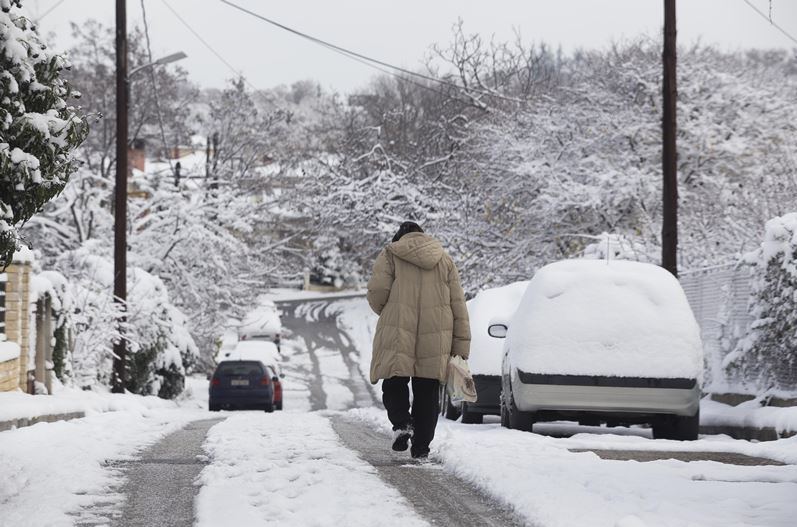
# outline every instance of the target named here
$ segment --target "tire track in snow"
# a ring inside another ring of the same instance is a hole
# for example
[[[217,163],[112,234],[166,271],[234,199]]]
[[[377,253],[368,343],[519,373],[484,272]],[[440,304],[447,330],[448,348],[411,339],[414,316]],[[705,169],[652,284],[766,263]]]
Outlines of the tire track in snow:
[[[343,410],[354,407],[382,406],[359,367],[357,350],[353,347],[354,340],[348,335],[343,335],[337,321],[341,308],[335,305],[337,299],[324,300],[277,302],[283,314],[283,325],[289,329],[296,338],[304,341],[311,365],[307,382],[310,393],[311,410],[321,410],[328,409]],[[340,386],[351,392],[351,399],[342,395],[339,391]],[[334,371],[339,368],[345,368],[345,374],[330,375],[330,371]]]

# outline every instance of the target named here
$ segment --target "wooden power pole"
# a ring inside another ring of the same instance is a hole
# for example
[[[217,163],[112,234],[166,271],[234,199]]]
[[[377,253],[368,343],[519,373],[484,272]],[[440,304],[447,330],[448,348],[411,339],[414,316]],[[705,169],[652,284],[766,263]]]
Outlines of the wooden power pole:
[[[677,277],[678,217],[677,158],[676,133],[677,120],[676,111],[677,92],[676,75],[676,0],[664,0],[664,44],[662,57],[663,61],[663,108],[662,129],[663,133],[662,152],[663,186],[662,254],[662,266]]]
[[[116,163],[115,196],[114,255],[114,298],[125,313],[119,323],[119,329],[122,336],[113,346],[114,352],[112,391],[118,393],[123,392],[126,386],[126,363],[127,343],[124,337],[124,330],[126,319],[126,305],[127,289],[126,279],[127,245],[126,241],[127,217],[128,151],[128,117],[127,62],[128,52],[126,28],[126,0],[116,0]]]

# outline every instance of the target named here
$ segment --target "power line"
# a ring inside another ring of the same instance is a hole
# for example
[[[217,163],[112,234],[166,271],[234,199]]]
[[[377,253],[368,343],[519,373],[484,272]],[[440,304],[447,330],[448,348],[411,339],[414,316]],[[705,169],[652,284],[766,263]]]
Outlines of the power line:
[[[523,103],[527,101],[479,89],[465,87],[449,81],[420,73],[397,66],[342,47],[292,28],[242,7],[227,0],[221,0],[221,2],[272,25],[352,59],[359,59],[358,62],[366,62],[368,66],[378,69],[375,65],[403,73],[408,76],[417,78],[477,94],[484,95],[516,103]]]
[[[771,1],[770,4],[770,16],[760,10],[753,4],[748,0],[743,0],[746,4],[785,36],[797,45],[797,39],[789,33],[783,28],[774,22],[771,17]]]
[[[40,21],[53,11],[62,4],[65,0],[59,0],[47,10],[40,16],[38,17],[37,22],[37,23]]]
[[[243,73],[244,72],[238,70],[217,51],[171,6],[166,0],[161,0],[164,4],[187,29],[209,50],[224,64],[232,71],[236,78],[240,78],[253,92],[259,91],[257,87],[253,85]],[[293,113],[287,110],[280,105],[273,101],[269,101],[276,109],[287,116]]]
[[[162,0],[163,3],[186,28],[209,50],[223,63],[234,73],[236,77],[241,77],[249,84],[246,80],[242,72],[238,70],[218,52],[179,14],[166,0]],[[255,88],[250,85],[253,89]]]
[[[150,78],[152,83],[155,102],[156,112],[158,120],[161,138],[164,148],[168,149],[168,147],[159,98],[159,92],[154,69],[154,65],[149,67]],[[153,58],[151,50],[151,45],[148,27],[148,23],[145,6],[145,0],[140,0],[143,22],[149,64],[153,64]],[[174,174],[174,168],[172,163],[171,156],[167,150],[166,156],[170,169]]]

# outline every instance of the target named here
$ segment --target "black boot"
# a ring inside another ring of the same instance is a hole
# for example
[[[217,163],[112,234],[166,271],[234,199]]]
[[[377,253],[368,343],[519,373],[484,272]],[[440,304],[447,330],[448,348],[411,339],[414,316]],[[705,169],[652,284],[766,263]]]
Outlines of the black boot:
[[[394,440],[391,448],[395,451],[407,451],[409,444],[409,442],[413,435],[413,430],[411,426],[407,426],[393,431]]]

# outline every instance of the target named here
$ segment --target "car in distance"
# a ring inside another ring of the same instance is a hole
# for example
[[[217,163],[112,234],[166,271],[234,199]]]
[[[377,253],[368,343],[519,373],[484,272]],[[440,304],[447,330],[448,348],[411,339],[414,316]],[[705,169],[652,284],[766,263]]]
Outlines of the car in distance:
[[[454,404],[444,389],[444,413],[447,418],[456,420],[461,414],[463,423],[482,423],[484,415],[500,415],[502,342],[489,336],[488,331],[490,322],[495,318],[509,318],[515,311],[529,282],[519,281],[505,286],[487,289],[480,292],[472,299],[467,302],[470,323],[471,343],[468,363],[477,391],[477,401],[473,403],[465,402]]]
[[[274,385],[279,379],[275,372],[258,360],[230,360],[219,363],[210,380],[209,393],[209,411],[217,411],[224,409],[254,409],[272,412],[275,407],[275,392]]]
[[[489,329],[491,337],[504,338],[502,367],[501,424],[506,427],[530,431],[534,421],[575,420],[583,424],[651,424],[654,438],[691,440],[697,438],[703,369],[702,345],[698,326],[678,280],[659,266],[637,262],[588,260],[562,260],[542,268],[534,275],[511,321],[494,320]]]

